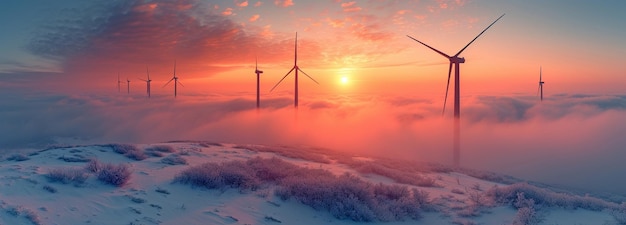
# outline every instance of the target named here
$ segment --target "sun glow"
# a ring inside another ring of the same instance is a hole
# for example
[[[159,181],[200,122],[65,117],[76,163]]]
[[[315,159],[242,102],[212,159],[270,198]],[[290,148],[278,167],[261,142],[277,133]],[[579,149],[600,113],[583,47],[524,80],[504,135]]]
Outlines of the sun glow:
[[[342,85],[346,85],[350,83],[350,76],[352,75],[353,69],[351,68],[340,68],[337,73],[339,78],[339,83]]]
[[[344,85],[349,83],[349,78],[346,76],[342,76],[340,79],[341,84],[345,84]]]

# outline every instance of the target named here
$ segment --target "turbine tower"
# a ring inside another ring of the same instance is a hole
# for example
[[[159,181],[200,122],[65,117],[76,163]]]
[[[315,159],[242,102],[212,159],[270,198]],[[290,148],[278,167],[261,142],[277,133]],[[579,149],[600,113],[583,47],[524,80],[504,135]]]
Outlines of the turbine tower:
[[[540,65],[540,76],[538,90],[538,94],[540,94],[540,100],[543,101],[543,86],[544,82],[542,80],[542,69]]]
[[[260,107],[260,74],[264,72],[258,69],[258,57],[255,61],[255,72],[257,76],[257,91],[256,106],[258,110]]]
[[[292,69],[271,89],[270,92],[274,90],[292,71],[295,71],[295,88],[294,107],[298,109],[298,71],[303,73],[304,74],[313,81],[319,85],[319,83],[310,76],[300,69],[297,64],[297,33],[296,31],[295,48],[295,52],[294,65]]]
[[[179,84],[184,87],[184,86],[179,80],[178,82],[178,77],[176,75],[176,60],[175,62],[174,69],[174,73],[172,79],[169,80],[163,87],[167,86],[171,81],[174,81],[174,93],[175,99],[177,96],[177,84]]]
[[[149,76],[148,66],[147,68],[147,80],[140,78],[138,78],[138,79],[146,82],[147,84],[147,94],[149,98],[151,97],[150,86],[150,82],[152,81]]]
[[[130,81],[127,77],[127,92],[129,95],[130,91]]]
[[[450,56],[408,35],[407,36],[434,51],[445,57],[450,61],[449,66],[448,79],[446,88],[446,92],[444,100],[444,105],[442,115],[445,113],[445,108],[450,82],[450,80],[453,64],[455,68],[455,76],[454,111],[454,117],[453,148],[453,160],[454,166],[458,167],[460,164],[460,67],[459,69],[460,64],[465,62],[464,58],[458,56],[470,45],[488,29],[506,14],[503,14],[481,32],[471,41],[457,53],[452,56]]]
[[[118,74],[118,83],[117,84],[118,88],[118,92],[121,92],[121,85],[122,81],[121,83],[119,72]]]

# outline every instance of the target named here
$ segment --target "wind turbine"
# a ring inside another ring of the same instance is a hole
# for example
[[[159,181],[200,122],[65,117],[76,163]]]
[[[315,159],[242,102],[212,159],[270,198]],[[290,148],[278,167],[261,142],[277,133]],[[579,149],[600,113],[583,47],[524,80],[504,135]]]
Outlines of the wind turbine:
[[[463,57],[459,57],[460,54],[489,28],[506,14],[503,14],[481,32],[471,41],[457,53],[452,56],[450,56],[420,41],[408,35],[407,36],[434,51],[445,57],[449,60],[449,68],[448,79],[446,88],[446,92],[444,100],[444,105],[442,115],[445,113],[445,108],[449,87],[451,74],[453,65],[455,66],[455,76],[454,111],[454,130],[453,137],[454,141],[453,146],[453,160],[454,166],[459,166],[460,162],[460,67],[459,69],[460,64],[465,62],[465,59]]]
[[[180,82],[178,81],[178,77],[176,75],[176,60],[175,62],[174,69],[174,73],[172,79],[169,80],[163,87],[167,86],[171,81],[174,81],[174,89],[175,99],[177,96],[177,84],[182,84],[180,85],[184,87],[184,85]]]
[[[294,65],[292,69],[272,88],[270,92],[274,90],[292,71],[295,71],[295,92],[294,105],[296,109],[298,106],[298,71],[302,72],[304,74],[313,81],[319,85],[319,83],[310,76],[300,69],[297,64],[297,33],[296,31],[295,48],[295,54]]]
[[[130,91],[130,81],[127,77],[127,92],[129,95]]]
[[[150,99],[151,94],[150,91],[150,82],[152,81],[149,76],[148,66],[147,69],[147,80],[140,78],[138,78],[138,79],[146,82],[147,84],[147,94]]]
[[[542,80],[542,69],[540,65],[540,76],[538,90],[538,94],[540,94],[540,100],[543,101],[543,86],[544,82]]]
[[[119,72],[118,75],[118,85],[117,83],[118,88],[118,92],[120,92],[121,91],[120,86],[121,88],[121,82]]]
[[[256,106],[258,110],[260,107],[260,74],[264,72],[258,69],[258,57],[255,61],[255,72],[257,76],[257,91]]]

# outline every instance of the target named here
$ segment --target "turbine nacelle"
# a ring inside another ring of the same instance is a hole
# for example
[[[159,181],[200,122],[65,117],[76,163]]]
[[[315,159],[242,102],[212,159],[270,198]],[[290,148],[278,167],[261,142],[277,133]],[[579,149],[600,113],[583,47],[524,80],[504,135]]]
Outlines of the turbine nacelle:
[[[464,63],[465,61],[464,57],[453,56],[449,58],[450,63]]]
[[[260,74],[264,72],[260,70],[255,70],[255,73]]]

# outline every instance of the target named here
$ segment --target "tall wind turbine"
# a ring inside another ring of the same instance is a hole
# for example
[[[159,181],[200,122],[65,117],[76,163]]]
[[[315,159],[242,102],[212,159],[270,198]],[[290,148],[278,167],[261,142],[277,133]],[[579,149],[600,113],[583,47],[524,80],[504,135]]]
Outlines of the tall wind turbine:
[[[296,31],[295,48],[295,54],[294,65],[292,69],[272,88],[270,92],[274,90],[292,71],[295,71],[295,90],[294,105],[296,109],[298,106],[298,71],[302,72],[304,74],[313,81],[318,84],[320,84],[310,76],[300,69],[297,64],[297,33]]]
[[[540,100],[543,101],[543,86],[544,82],[542,80],[542,69],[540,65],[540,76],[538,90],[538,94],[540,94]]]
[[[140,78],[138,78],[138,79],[146,82],[147,84],[147,94],[149,98],[151,97],[150,86],[150,82],[152,81],[149,76],[148,66],[147,68],[147,80]]]
[[[177,84],[182,84],[180,85],[184,87],[184,85],[180,82],[178,81],[178,77],[176,75],[176,60],[175,62],[174,69],[174,73],[172,79],[169,80],[163,87],[167,86],[171,81],[174,81],[174,91],[175,99],[177,96]]]
[[[454,119],[454,130],[453,137],[454,141],[453,146],[453,160],[454,166],[460,166],[460,67],[459,69],[460,64],[465,62],[465,59],[463,57],[459,57],[460,54],[489,28],[506,14],[503,14],[481,32],[471,41],[457,53],[452,56],[450,56],[408,35],[407,36],[434,51],[445,57],[449,60],[449,70],[445,96],[444,101],[443,113],[445,113],[445,109],[450,81],[451,74],[453,65],[455,66],[455,76]]]
[[[121,83],[119,72],[118,75],[118,83],[117,84],[118,88],[118,92],[121,92],[121,88],[120,90],[121,86],[122,81]]]
[[[127,77],[127,92],[129,95],[130,91],[130,81]]]
[[[255,72],[257,76],[257,91],[256,106],[258,110],[260,107],[260,74],[264,72],[258,69],[258,57],[255,61]]]

